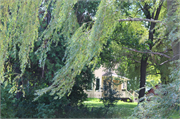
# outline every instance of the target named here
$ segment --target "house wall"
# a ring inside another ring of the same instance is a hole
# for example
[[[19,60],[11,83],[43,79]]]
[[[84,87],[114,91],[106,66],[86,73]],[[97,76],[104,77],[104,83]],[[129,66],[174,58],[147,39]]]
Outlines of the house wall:
[[[94,84],[92,89],[90,90],[85,90],[85,92],[88,96],[90,98],[102,98],[103,96],[102,90],[103,86],[103,81],[105,78],[106,77],[102,75],[105,74],[107,70],[105,72],[104,70],[106,69],[101,66],[100,68],[94,71],[95,77],[100,79],[100,83],[99,81],[100,86],[98,87],[100,87],[99,90],[95,90],[96,86],[96,81],[94,81]],[[126,90],[127,89],[127,80],[130,80],[124,77],[121,78],[125,81],[124,83],[117,86],[112,87],[115,89],[115,87],[120,95],[120,98],[129,98],[133,96],[136,97],[132,100],[135,101],[137,102],[138,100],[138,94],[135,92],[133,91],[131,94],[130,92]],[[120,82],[116,80],[112,80],[116,83]],[[115,73],[115,71],[111,72],[114,73]],[[123,90],[121,89],[125,89],[125,90]]]
[[[98,91],[88,90],[90,91],[85,91],[85,92],[88,96],[88,98],[102,98],[102,92]]]
[[[100,84],[99,82],[100,86],[99,90],[95,90],[96,88],[96,81],[94,81],[94,84],[92,90],[88,90],[84,92],[89,95],[88,96],[88,97],[93,98],[100,98],[104,95],[102,94],[103,82],[105,77],[101,76],[106,73],[107,70],[101,66],[100,68],[94,71],[95,77],[100,79]],[[115,89],[116,88],[119,92],[120,93],[121,91],[122,96],[126,96],[124,94],[124,92],[122,92],[123,86],[123,84],[121,84],[117,86],[112,87]],[[124,88],[127,89],[127,84],[126,83],[128,82],[125,82]],[[115,83],[117,83],[120,81],[114,80]],[[114,70],[113,73],[115,72]]]
[[[100,84],[99,82],[100,85],[100,89],[99,90],[100,92],[103,84],[102,83],[102,77],[103,71],[103,67],[101,66],[100,68],[94,71],[95,78],[99,78],[100,80]],[[95,84],[94,86],[94,90],[95,92],[96,81],[93,83]]]
[[[100,79],[100,83],[98,84],[100,84],[99,88],[100,86],[99,90],[95,90],[96,88],[96,80],[92,83],[94,84],[92,90],[88,90],[86,91],[85,89],[85,93],[88,94],[88,98],[101,98],[102,96],[101,87],[102,89],[102,81],[103,67],[101,66],[100,68],[94,71],[95,78],[99,78]]]

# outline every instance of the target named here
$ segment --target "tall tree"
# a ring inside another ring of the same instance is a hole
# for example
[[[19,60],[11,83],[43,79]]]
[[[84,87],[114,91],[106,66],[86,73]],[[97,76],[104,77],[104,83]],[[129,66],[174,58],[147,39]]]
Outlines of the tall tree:
[[[146,3],[144,5],[142,9],[142,10],[144,13],[147,19],[153,19],[158,20],[158,19],[160,12],[162,6],[164,1],[162,0],[161,1],[159,4],[158,9],[157,7],[156,11],[154,10],[152,14],[150,13],[149,8],[151,6]],[[141,63],[141,67],[140,72],[141,70],[140,83],[140,88],[145,87],[146,77],[146,70],[148,58],[148,55],[147,54],[143,54],[142,56]],[[155,28],[154,30],[156,23],[154,23],[150,22],[152,23],[148,26],[150,27],[149,30],[149,38],[148,38],[150,41],[148,45],[149,45],[149,50],[152,50],[153,44],[154,35],[153,33],[155,32]],[[140,90],[139,94],[139,98],[143,97],[145,93],[145,88],[144,88]]]
[[[140,77],[140,98],[144,96],[145,91],[144,87],[146,83],[146,73],[148,72],[148,75],[155,75],[157,74],[156,70],[160,70],[161,78],[162,78],[162,82],[168,82],[168,78],[167,74],[169,73],[168,67],[169,65],[170,67],[169,62],[165,61],[168,60],[167,56],[172,54],[171,53],[171,48],[166,39],[167,39],[165,35],[161,33],[164,26],[160,26],[156,23],[150,22],[151,23],[143,22],[138,22],[132,21],[136,19],[130,18],[128,20],[133,22],[128,22],[127,23],[128,19],[118,20],[121,21],[126,21],[124,22],[120,22],[120,24],[116,26],[116,28],[113,33],[112,38],[111,37],[113,44],[112,42],[111,49],[113,50],[111,54],[113,55],[114,59],[118,60],[119,62],[120,75],[124,75],[123,71],[127,74],[125,75],[132,80],[134,79],[133,83],[138,82],[137,78]],[[154,1],[153,3],[148,1],[140,1],[136,2],[137,1],[128,4],[128,2],[121,2],[121,4],[126,4],[120,9],[125,9],[122,13],[126,14],[126,17],[141,17],[141,18],[161,20],[165,17],[166,9],[165,7],[160,8],[164,4],[163,1]],[[165,53],[160,55],[157,55],[156,55],[158,51],[159,54],[161,53],[159,52],[163,52]],[[153,71],[145,71],[149,69],[154,70],[154,73]],[[165,52],[164,51],[165,46],[166,47],[166,51]],[[139,70],[141,71],[136,71]]]

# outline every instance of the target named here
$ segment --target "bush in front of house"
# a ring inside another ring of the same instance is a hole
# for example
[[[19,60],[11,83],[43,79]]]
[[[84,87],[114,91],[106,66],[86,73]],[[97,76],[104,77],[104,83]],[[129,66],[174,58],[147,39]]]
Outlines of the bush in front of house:
[[[107,77],[103,82],[104,87],[103,90],[103,97],[99,100],[102,101],[105,107],[110,108],[108,107],[113,107],[115,103],[116,103],[120,100],[119,95],[117,90],[112,88],[114,84],[113,85],[112,77]]]

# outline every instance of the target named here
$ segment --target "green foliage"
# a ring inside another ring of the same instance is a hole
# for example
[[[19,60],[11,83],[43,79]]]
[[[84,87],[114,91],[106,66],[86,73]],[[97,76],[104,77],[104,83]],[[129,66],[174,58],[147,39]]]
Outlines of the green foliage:
[[[85,106],[79,106],[81,107],[67,108],[66,107],[67,112],[66,114],[68,115],[64,115],[63,118],[68,118],[66,117],[71,118],[101,118],[106,117],[105,110],[107,110],[101,107],[97,108],[92,108],[90,109]]]
[[[163,85],[159,88],[161,89],[156,90],[156,92],[158,95],[159,96],[155,96],[151,97],[151,101],[144,101],[144,102],[139,104],[135,109],[135,110],[132,116],[136,116],[138,118],[168,118],[178,111],[180,107],[179,105],[180,103],[179,83],[180,84],[179,80],[177,80],[172,83],[165,85]],[[146,97],[144,98],[148,98],[150,97]]]
[[[62,112],[62,115],[66,115],[67,111],[65,110],[68,108],[73,108],[79,104],[80,104],[87,98],[87,94],[85,94],[83,90],[87,88],[87,84],[91,83],[94,76],[92,73],[92,67],[84,66],[80,74],[74,77],[75,82],[71,90],[71,94],[69,96],[64,90],[65,94],[60,100],[57,100],[58,96],[56,91],[52,96],[52,91],[47,93],[42,96],[36,101],[32,102],[35,97],[34,94],[36,89],[45,88],[52,85],[52,79],[56,76],[56,72],[64,66],[66,58],[63,59],[67,45],[66,34],[61,35],[63,29],[53,30],[54,36],[47,39],[44,38],[49,34],[44,34],[46,31],[51,29],[47,29],[49,24],[47,19],[46,12],[52,15],[53,11],[50,10],[53,8],[53,3],[47,3],[46,2],[41,5],[39,13],[40,25],[38,32],[42,39],[38,40],[33,43],[34,48],[30,54],[28,59],[29,63],[29,67],[25,67],[26,69],[21,76],[14,79],[14,77],[22,73],[20,65],[21,63],[19,59],[18,52],[22,47],[18,46],[14,49],[16,52],[14,57],[14,53],[9,55],[8,63],[12,65],[12,69],[10,73],[7,69],[6,71],[7,75],[12,83],[12,88],[7,90],[13,90],[10,92],[14,92],[18,88],[23,91],[25,95],[19,99],[14,102],[15,106],[13,107],[9,106],[9,112],[4,113],[3,117],[8,117],[31,118],[45,118],[62,117],[57,113]],[[8,101],[4,101],[2,105],[4,105],[3,108],[4,112],[8,108],[7,104],[9,105]],[[46,10],[47,4],[51,4]],[[11,98],[16,99],[15,96]],[[21,81],[22,85],[19,85]],[[10,104],[13,105],[12,101]],[[48,95],[51,93],[51,96]],[[13,110],[17,110],[13,112]]]
[[[155,75],[148,75],[147,78],[146,82],[147,80],[147,85],[145,86],[152,87],[153,87],[161,82],[160,77],[161,76]]]
[[[21,66],[21,72],[23,73],[25,69],[25,67],[28,62],[29,54],[33,49],[34,45],[34,41],[36,41],[38,37],[38,29],[39,25],[38,14],[38,8],[40,5],[40,0],[34,1],[15,1],[9,0],[11,1],[3,1],[5,0],[1,1],[0,10],[0,18],[1,16],[0,25],[0,31],[1,29],[0,35],[1,49],[1,53],[0,55],[3,56],[3,55],[6,57],[1,57],[1,67],[2,65],[1,71],[1,75],[3,75],[3,63],[7,60],[7,56],[10,55],[8,51],[12,51],[14,55],[16,52],[16,46],[17,44],[20,48],[18,55],[19,55]],[[1,84],[3,81],[3,77],[1,77]]]
[[[9,90],[10,90],[12,86],[10,85],[6,85],[8,86],[1,85],[0,89],[1,87],[1,117],[4,118],[14,118],[16,117],[16,113],[17,113],[15,109],[14,111],[15,107],[15,103],[16,99],[14,97],[10,92],[9,94]]]
[[[142,35],[139,34],[146,34],[144,33],[148,30],[145,29],[143,30],[142,31],[140,27],[139,31],[134,29],[137,28],[138,28],[142,25],[139,23],[135,23],[131,22],[133,23],[119,23],[116,27],[115,31],[114,31],[111,39],[114,39],[111,44],[110,47],[112,51],[111,51],[114,57],[113,59],[115,62],[119,62],[119,64],[116,72],[117,72],[118,75],[128,77],[126,78],[132,79],[127,82],[129,82],[128,89],[136,90],[139,88],[140,70],[140,63],[138,62],[142,54],[134,52],[130,51],[129,50],[124,48],[125,47],[139,49],[145,49],[145,45],[141,44],[139,44],[139,40],[140,40]]]
[[[38,104],[37,111],[40,112],[36,115],[33,116],[36,117],[37,116],[39,118],[53,118],[57,117],[54,115],[55,111],[54,109],[50,109],[50,106],[49,105],[41,104],[39,106]]]
[[[132,79],[128,81],[128,90],[133,89],[131,90],[136,90],[139,88],[141,61],[139,60],[143,57],[143,53],[136,52],[139,51],[144,51],[151,52],[149,51],[158,52],[162,52],[165,50],[165,46],[167,49],[171,49],[171,46],[168,41],[166,35],[167,35],[165,30],[167,26],[156,24],[156,26],[154,29],[152,39],[149,39],[150,31],[150,25],[153,23],[148,23],[143,21],[137,22],[128,22],[124,21],[126,22],[121,22],[117,24],[109,40],[110,44],[106,50],[104,47],[103,51],[105,55],[103,58],[110,58],[105,60],[108,64],[108,60],[117,64],[118,63],[119,65],[117,71],[116,71],[118,75],[124,76],[130,79]],[[151,16],[150,17],[154,18],[153,15],[157,14],[152,12],[157,11],[157,7],[160,3],[160,1],[143,1],[139,2],[135,1],[120,1],[121,5],[119,5],[118,9],[120,9],[125,18],[130,17],[135,17],[146,18],[148,11]],[[168,58],[161,56],[151,54],[150,56],[148,53],[147,70],[147,74],[149,77],[152,76],[156,76],[161,75],[161,80],[163,83],[166,82],[171,82],[169,77],[166,75],[170,75],[170,71],[167,67],[171,67],[170,63],[165,61],[168,61]],[[160,20],[164,18],[167,11],[164,6],[163,8],[162,6],[159,17]],[[171,56],[172,55],[172,51],[168,50],[168,51],[164,53]],[[145,11],[141,10],[140,9],[139,11],[140,7],[145,7]],[[148,81],[146,85],[151,85]],[[131,51],[130,49],[135,49],[135,51]],[[164,5],[166,4],[165,2]]]
[[[103,108],[95,109],[90,111],[85,107],[81,106],[77,107],[79,103],[81,104],[86,97],[82,90],[87,86],[86,84],[91,82],[93,69],[99,61],[98,57],[103,50],[108,47],[102,58],[109,58],[109,61],[121,61],[119,69],[119,74],[132,79],[137,76],[136,80],[130,80],[130,86],[138,86],[139,78],[139,71],[140,65],[134,62],[143,56],[139,53],[135,53],[123,48],[134,48],[143,51],[163,52],[168,55],[172,55],[172,51],[168,52],[164,52],[165,48],[171,48],[171,44],[179,38],[179,32],[177,28],[179,25],[179,6],[170,18],[166,19],[166,2],[159,16],[159,20],[166,21],[167,25],[156,25],[157,27],[153,28],[154,32],[154,40],[148,38],[149,29],[151,23],[143,22],[128,22],[118,23],[118,19],[130,17],[154,18],[155,12],[161,0],[154,1],[150,0],[138,1],[139,2],[130,0],[131,4],[124,0],[120,1],[114,0],[101,0],[100,4],[97,2],[85,2],[86,4],[77,0],[51,0],[43,2],[40,0],[1,0],[0,9],[0,67],[1,99],[1,110],[3,118],[13,118],[17,117],[21,118],[36,118],[75,117],[79,118],[83,114],[84,117],[101,117],[109,115],[113,117],[112,110],[108,112]],[[174,113],[179,107],[180,100],[179,93],[179,68],[177,64],[166,63],[166,65],[156,65],[162,62],[166,62],[168,58],[163,58],[160,56],[154,56],[152,54],[148,60],[148,75],[152,75],[161,72],[161,81],[169,84],[164,86],[159,92],[159,96],[154,96],[150,102],[145,101],[137,107],[133,116],[140,118],[156,118],[170,117],[170,112]],[[86,15],[83,22],[77,17],[86,11],[93,14],[93,19]],[[8,92],[14,92],[18,90],[23,91],[24,97],[16,99],[14,94]],[[144,6],[149,6],[146,10],[138,10]],[[32,102],[35,97],[34,92],[37,96],[36,101]],[[106,65],[108,66],[108,60],[105,60]],[[149,65],[154,65],[153,70]],[[131,87],[131,89],[136,89],[136,87]],[[91,64],[95,65],[92,69]],[[168,83],[174,80],[176,80],[172,83]],[[42,89],[35,92],[36,89]],[[59,101],[54,99],[60,98]],[[91,9],[95,6],[95,10]],[[90,67],[86,67],[88,63]],[[169,66],[173,69],[168,69]],[[113,94],[112,89],[110,94]],[[113,98],[110,103],[114,101]],[[79,11],[76,9],[79,7]],[[49,13],[51,17],[48,17]],[[62,61],[63,56],[64,60]]]
[[[79,93],[76,89],[73,88],[73,90],[70,96],[67,96],[67,94],[59,100],[53,98],[57,96],[58,95],[49,96],[49,93],[45,94],[38,99],[38,100],[33,102],[34,97],[34,92],[32,89],[31,92],[26,92],[26,93],[25,97],[22,97],[18,99],[16,99],[14,95],[8,92],[12,86],[8,85],[5,87],[7,88],[1,89],[1,98],[1,114],[2,118],[16,118],[14,117],[23,118],[54,118],[69,117],[73,117],[73,115],[68,115],[70,110],[68,109],[73,109],[83,102],[83,101],[86,97],[87,96],[82,93],[80,89]],[[71,114],[77,113],[76,111],[70,113],[73,113]],[[78,113],[80,117],[80,115],[82,113]]]
[[[66,46],[66,41],[64,37],[58,32],[58,35],[55,37],[60,41],[56,41],[56,43],[50,41],[47,46],[46,44],[42,45],[43,41],[39,40],[35,42],[33,52],[30,53],[29,58],[30,63],[29,64],[30,67],[26,67],[26,69],[23,76],[17,78],[17,80],[13,80],[16,75],[16,74],[20,74],[20,64],[19,57],[15,58],[11,55],[9,62],[12,66],[12,71],[10,72],[6,71],[9,77],[11,72],[12,73],[12,77],[10,77],[10,81],[11,81],[16,84],[18,83],[15,82],[23,82],[22,86],[21,91],[25,91],[25,97],[22,97],[14,102],[15,106],[11,108],[9,104],[8,100],[3,102],[3,111],[6,111],[7,108],[11,111],[4,113],[3,117],[8,117],[31,118],[46,118],[51,117],[51,118],[60,116],[56,113],[58,112],[62,112],[62,115],[66,115],[65,109],[69,106],[71,107],[68,108],[72,108],[78,104],[80,104],[87,98],[87,94],[85,94],[83,90],[87,88],[87,84],[92,83],[92,78],[93,80],[94,76],[92,73],[91,67],[84,67],[80,75],[75,76],[75,81],[76,81],[71,90],[71,94],[68,96],[67,92],[64,97],[63,97],[59,100],[57,100],[57,95],[55,95],[49,96],[49,93],[45,94],[36,101],[32,102],[35,97],[34,95],[33,95],[36,89],[48,87],[48,86],[52,85],[52,81],[51,81],[58,69],[62,68],[64,66],[64,62],[63,58],[65,54]],[[39,31],[40,35],[43,31],[43,29],[44,28],[40,27]],[[13,87],[15,88],[17,87],[13,83]],[[48,24],[44,23],[42,23],[46,26]],[[12,97],[12,99],[17,99],[14,97]],[[16,48],[17,52],[19,47]],[[8,93],[8,94],[12,96],[13,95]],[[13,105],[12,101],[10,104]],[[42,60],[43,56],[45,58]],[[42,53],[45,51],[45,54]],[[44,62],[44,66],[42,65]],[[10,90],[8,87],[8,91]]]
[[[25,98],[23,97],[15,102],[18,105],[11,110],[16,110],[15,116],[18,117],[29,118],[38,117],[45,118],[50,117],[54,117],[54,115],[57,111],[61,111],[65,113],[64,108],[69,105],[72,107],[77,106],[77,104],[81,104],[87,97],[87,94],[84,93],[84,89],[87,88],[87,83],[92,83],[92,80],[94,77],[93,73],[92,75],[91,67],[84,67],[80,75],[76,76],[75,79],[76,82],[73,87],[70,95],[67,94],[59,100],[56,99],[57,95],[55,95],[49,96],[49,93],[45,94],[38,99],[37,101],[33,102],[32,102],[35,97],[34,95],[34,91],[38,88],[43,88],[48,86],[51,85],[51,79],[52,79],[55,72],[64,65],[64,62],[62,61],[63,55],[65,51],[65,47],[63,47],[63,40],[61,37],[61,42],[58,42],[58,44],[51,44],[51,50],[47,54],[46,64],[44,68],[45,69],[40,68],[38,65],[38,59],[36,55],[32,53],[31,55],[30,53],[31,68],[27,68],[24,74],[25,74],[22,78],[25,80],[20,80],[24,82],[23,85],[25,93]],[[13,63],[17,66],[12,66],[18,68],[20,67],[15,63]],[[3,103],[9,103],[4,101]],[[37,45],[35,48],[38,47]],[[11,97],[14,98],[16,97]]]
[[[2,2],[4,6],[5,10],[1,8],[1,18],[7,20],[5,19],[15,18],[18,14],[18,18],[25,18],[23,19],[12,19],[13,21],[11,26],[13,27],[20,24],[15,24],[17,20],[17,22],[21,22],[21,26],[14,28],[16,29],[13,33],[9,34],[9,40],[5,43],[1,45],[4,47],[1,47],[2,51],[1,53],[6,53],[0,55],[5,57],[9,55],[5,52],[7,47],[11,49],[12,40],[14,46],[19,45],[20,52],[18,52],[20,60],[23,60],[20,62],[22,73],[23,73],[29,58],[29,52],[33,50],[34,42],[38,40],[41,41],[41,44],[37,51],[37,53],[40,59],[40,67],[44,68],[46,57],[47,59],[47,53],[50,49],[51,42],[58,42],[57,31],[61,30],[60,34],[63,34],[64,38],[68,40],[68,46],[65,57],[66,61],[66,65],[60,70],[59,69],[54,77],[52,85],[42,90],[39,90],[35,93],[38,97],[47,92],[50,91],[52,96],[57,90],[60,98],[68,92],[70,92],[73,86],[75,81],[74,77],[80,73],[84,66],[90,62],[94,64],[94,67],[97,62],[97,58],[93,57],[98,55],[102,50],[102,45],[106,43],[106,37],[113,31],[114,27],[118,21],[120,11],[116,11],[116,7],[115,0],[108,4],[108,1],[104,0],[100,2],[98,9],[96,13],[94,25],[89,29],[90,27],[85,24],[78,28],[79,26],[74,10],[74,6],[77,2],[77,0],[65,0],[61,1],[49,1],[44,3],[40,3],[40,1],[27,2],[25,1],[21,2],[21,1],[16,2],[16,4],[11,4],[14,2],[8,2],[4,1]],[[48,9],[52,11],[50,23],[46,25],[42,19],[46,18],[46,14],[50,11]],[[0,25],[2,31],[4,33],[8,30],[5,28],[10,22],[10,20],[6,22],[2,21]],[[17,9],[9,11],[15,11],[10,14],[8,10],[8,6]],[[38,6],[41,6],[41,10],[45,13],[39,15]],[[27,11],[31,11],[33,14],[28,14],[28,17],[23,17]],[[15,39],[23,39],[25,38],[20,36],[27,36],[27,40],[19,40],[17,43]],[[38,33],[38,30],[42,30],[41,28],[47,26],[42,33]],[[2,59],[1,65],[3,65],[6,59]],[[16,38],[10,36],[17,33]],[[33,16],[34,19],[29,18],[29,16]],[[1,70],[3,76],[3,66]],[[6,36],[5,33],[0,36]],[[33,13],[33,9],[37,11]],[[25,34],[19,35],[21,32]],[[0,39],[4,42],[3,38]],[[28,25],[26,23],[32,23]],[[19,12],[18,10],[22,8]],[[39,24],[41,27],[39,29]],[[27,50],[24,48],[28,48]],[[108,16],[111,15],[111,17]],[[16,49],[16,47],[13,48]]]
[[[4,80],[4,76],[8,67],[7,65],[8,57],[12,54],[19,57],[20,73],[19,77],[17,79],[23,80],[22,75],[25,71],[27,64],[30,62],[29,55],[33,51],[35,41],[40,41],[39,49],[36,49],[39,62],[42,69],[52,69],[50,66],[46,68],[45,64],[48,51],[50,51],[51,44],[59,41],[58,35],[62,35],[67,41],[67,47],[64,59],[66,60],[65,65],[60,70],[56,70],[55,76],[53,77],[53,81],[49,87],[44,86],[43,90],[37,90],[35,94],[39,97],[50,90],[52,96],[57,92],[59,98],[61,98],[68,92],[70,93],[72,88],[74,85],[76,75],[80,74],[83,68],[88,64],[93,64],[95,68],[98,61],[98,57],[103,48],[103,44],[106,44],[108,39],[111,37],[116,28],[119,19],[129,17],[135,17],[138,9],[137,17],[146,18],[153,18],[153,14],[161,1],[157,1],[147,0],[139,2],[135,1],[130,1],[133,3],[131,7],[126,1],[106,0],[101,0],[92,24],[85,23],[81,26],[79,25],[74,8],[78,0],[45,1],[43,4],[41,0],[31,1],[26,1],[22,0],[18,1],[10,0],[2,0],[0,7],[0,48],[1,84]],[[115,35],[119,34],[119,38],[123,39],[120,45],[122,50],[122,46],[131,46],[140,50],[150,51],[149,50],[162,52],[162,46],[159,50],[155,47],[149,47],[158,40],[150,40],[146,37],[147,29],[149,30],[150,23],[143,22],[133,23],[127,23],[125,22],[123,27],[119,30],[127,35],[123,35],[117,31]],[[139,67],[139,65],[131,65],[133,62],[129,60],[122,65],[126,71]],[[174,27],[169,30],[169,36],[170,42],[174,41],[179,38],[176,32],[174,37],[173,35],[176,30]],[[46,13],[50,11],[52,13],[50,22],[48,24],[44,24]],[[163,12],[160,15],[160,21],[164,18],[166,11],[164,6]],[[132,51],[123,50],[117,54],[123,53],[132,55]],[[148,6],[149,6],[148,10],[138,10],[142,6]],[[39,5],[45,12],[40,16],[39,10]],[[133,56],[137,59],[142,56],[138,53]],[[172,23],[174,20],[179,21],[178,17],[173,20],[169,20],[168,24]],[[162,34],[159,35],[159,31],[154,35],[158,39]],[[159,25],[155,30],[161,28],[165,28]],[[46,27],[41,33],[41,27]],[[141,39],[139,38],[143,38],[142,43],[138,44]],[[155,59],[161,59],[158,55]],[[179,8],[176,10],[178,16]],[[152,63],[154,61],[148,61],[148,63]],[[165,69],[161,67],[158,70]],[[124,7],[128,8],[121,10]],[[55,67],[62,67],[59,65]],[[150,13],[151,17],[148,17]],[[122,61],[124,57],[121,57]],[[162,73],[166,75],[166,72]],[[35,78],[39,80],[39,77]],[[125,57],[126,60],[129,58]],[[34,85],[31,81],[30,83]],[[48,71],[46,71],[50,75]]]
[[[89,25],[93,25],[93,21],[92,21],[94,16],[95,16],[97,9],[99,5],[100,1],[78,1],[74,6],[75,13],[77,17],[78,22],[81,26],[83,23],[87,23],[86,26],[88,27]]]

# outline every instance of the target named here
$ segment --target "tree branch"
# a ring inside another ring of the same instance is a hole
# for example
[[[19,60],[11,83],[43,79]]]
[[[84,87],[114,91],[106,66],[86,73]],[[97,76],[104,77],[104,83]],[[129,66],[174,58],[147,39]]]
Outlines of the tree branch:
[[[163,4],[164,0],[161,0],[161,3],[157,9],[156,14],[154,19],[157,20],[159,16],[161,8]]]
[[[168,62],[173,61],[172,59],[168,60],[167,60],[163,62],[160,64],[158,65],[162,65]]]
[[[145,51],[139,51],[135,49],[131,49],[126,47],[122,47],[124,48],[135,52],[146,54],[148,53],[149,54],[154,54],[163,56],[167,58],[171,59],[171,57],[165,54],[157,52]]]
[[[170,59],[165,61],[158,65],[162,65],[168,62],[173,61],[175,57],[179,56],[180,54],[178,54],[174,56]]]
[[[135,60],[134,59],[135,62],[140,63],[142,62]]]
[[[156,23],[163,23],[161,21],[152,19],[148,19],[138,18],[129,18],[127,19],[119,19],[119,22],[126,21],[146,21]]]

